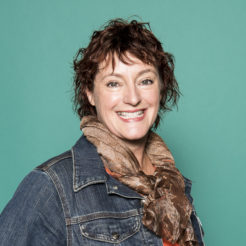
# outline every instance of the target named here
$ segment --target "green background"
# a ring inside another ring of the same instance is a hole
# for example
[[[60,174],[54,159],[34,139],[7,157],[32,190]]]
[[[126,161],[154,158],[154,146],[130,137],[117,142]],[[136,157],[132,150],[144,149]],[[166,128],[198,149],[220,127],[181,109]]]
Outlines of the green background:
[[[5,1],[0,2],[0,113],[0,154],[1,158],[0,185],[0,212],[12,196],[19,183],[27,173],[47,159],[70,148],[80,136],[79,121],[72,109],[72,81],[73,77],[72,60],[78,48],[86,46],[93,31],[110,19],[118,17],[126,18],[136,14],[150,23],[153,31],[163,43],[164,49],[174,54],[176,61],[176,75],[183,95],[180,100],[178,110],[166,114],[158,131],[165,140],[172,151],[178,167],[185,175],[194,181],[192,193],[195,199],[195,206],[205,231],[205,241],[207,245],[245,245],[246,221],[245,209],[246,195],[245,187],[246,107],[245,93],[246,89],[245,73],[246,67],[245,59],[246,55],[246,2],[242,0],[231,1],[219,0],[156,0],[150,1],[138,0],[104,0],[91,1],[75,0],[70,1],[60,0],[21,0]]]

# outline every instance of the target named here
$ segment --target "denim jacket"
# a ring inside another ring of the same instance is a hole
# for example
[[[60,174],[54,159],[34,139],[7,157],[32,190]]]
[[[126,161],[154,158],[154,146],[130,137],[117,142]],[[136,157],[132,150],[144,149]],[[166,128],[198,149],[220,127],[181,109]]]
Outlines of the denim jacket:
[[[0,216],[0,246],[64,246],[102,246],[106,245],[131,246],[140,246],[144,245],[149,246],[163,246],[162,239],[158,237],[143,226],[141,222],[142,212],[142,196],[107,174],[95,147],[82,136],[71,150],[49,160],[35,169],[22,181],[12,199],[7,205]],[[203,234],[200,222],[194,210],[192,213],[191,218],[196,236],[199,241],[199,245],[204,245],[203,240]],[[186,190],[187,197],[192,201],[190,194],[191,182],[185,178]]]

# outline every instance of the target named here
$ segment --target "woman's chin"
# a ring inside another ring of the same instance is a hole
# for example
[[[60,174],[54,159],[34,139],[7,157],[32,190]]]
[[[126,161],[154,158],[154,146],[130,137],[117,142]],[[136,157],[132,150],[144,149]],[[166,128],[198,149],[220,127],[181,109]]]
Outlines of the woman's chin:
[[[146,138],[148,134],[148,131],[140,133],[139,132],[137,133],[132,133],[128,132],[128,134],[125,134],[120,137],[123,140],[129,142],[138,142],[145,141]]]

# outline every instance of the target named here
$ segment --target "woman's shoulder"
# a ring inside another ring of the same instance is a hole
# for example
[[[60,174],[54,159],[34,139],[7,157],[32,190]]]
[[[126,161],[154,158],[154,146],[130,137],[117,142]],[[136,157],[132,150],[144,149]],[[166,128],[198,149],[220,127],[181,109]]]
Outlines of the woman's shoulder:
[[[15,213],[21,214],[25,214],[27,213],[30,218],[28,219],[35,219],[38,213],[42,213],[43,209],[47,206],[49,206],[49,201],[51,200],[59,206],[60,202],[59,195],[57,188],[58,183],[60,183],[60,179],[58,178],[55,181],[54,177],[58,177],[63,175],[72,172],[72,160],[71,151],[67,151],[50,159],[33,169],[31,172],[26,175],[18,186],[13,196],[6,206],[2,212],[0,217],[0,221],[4,218],[4,214],[7,217],[16,217]]]
[[[34,170],[38,170],[43,171],[45,172],[51,168],[56,169],[57,171],[57,167],[59,169],[63,166],[70,165],[70,164],[72,161],[72,154],[71,150],[69,150],[65,152],[49,159],[40,165],[35,168]]]
[[[63,210],[59,195],[52,179],[47,173],[37,168],[30,172],[22,181],[19,185],[15,193],[0,215],[0,245],[18,245],[26,245],[27,240],[30,245],[39,245],[40,240],[45,240],[46,245],[64,245],[58,243],[65,240],[66,230],[65,223],[65,219],[63,214]],[[47,233],[48,229],[51,233]],[[57,233],[52,233],[54,231]]]
[[[10,206],[19,206],[18,204],[28,205],[29,210],[35,207],[36,211],[39,208],[38,205],[41,203],[46,201],[52,197],[56,196],[57,192],[56,185],[55,185],[53,177],[62,175],[62,173],[68,172],[68,169],[73,169],[71,168],[72,158],[71,151],[67,151],[63,153],[51,158],[35,168],[25,176],[21,182],[18,186],[12,198],[4,210]],[[34,206],[29,206],[28,203],[36,205]],[[41,209],[43,206],[42,204],[40,207]]]

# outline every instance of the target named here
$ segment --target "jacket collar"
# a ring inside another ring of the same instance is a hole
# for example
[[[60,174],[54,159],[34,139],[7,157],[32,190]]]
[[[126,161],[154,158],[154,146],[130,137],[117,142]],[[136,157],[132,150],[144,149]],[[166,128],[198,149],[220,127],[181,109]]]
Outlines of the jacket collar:
[[[73,188],[75,192],[77,192],[82,189],[90,185],[101,183],[105,183],[108,194],[117,194],[124,197],[129,198],[134,198],[143,199],[143,197],[133,190],[118,181],[110,176],[106,172],[102,161],[94,145],[88,141],[83,134],[77,142],[72,149],[73,167]]]

